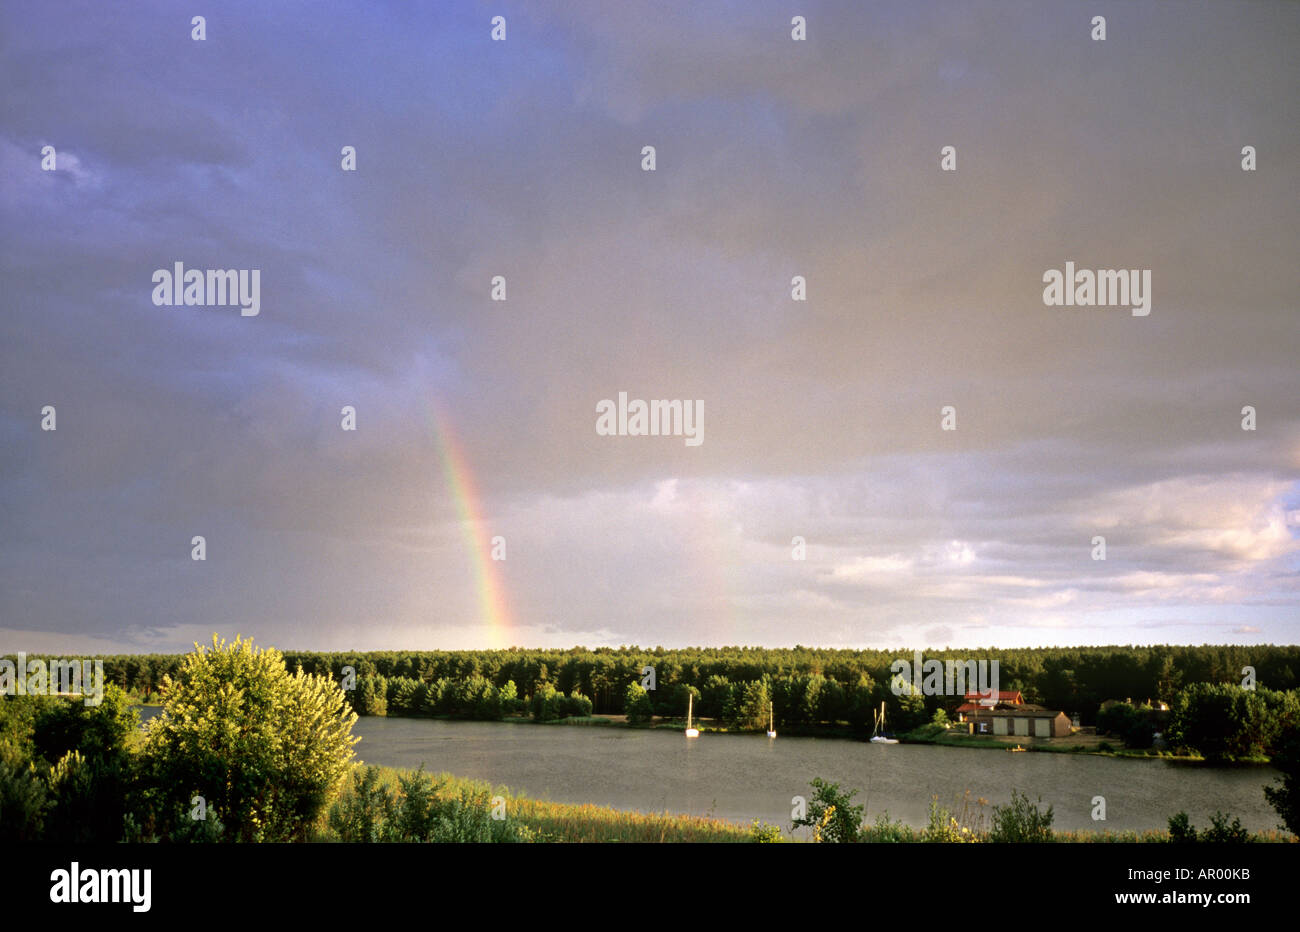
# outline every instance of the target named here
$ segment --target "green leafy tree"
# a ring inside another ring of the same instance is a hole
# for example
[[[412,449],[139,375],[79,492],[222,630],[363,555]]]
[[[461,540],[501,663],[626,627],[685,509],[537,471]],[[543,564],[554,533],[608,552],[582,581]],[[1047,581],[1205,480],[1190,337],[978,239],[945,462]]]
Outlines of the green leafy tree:
[[[513,680],[508,680],[504,686],[500,688],[499,697],[501,712],[503,716],[514,715],[519,711],[521,705],[518,696],[517,686]]]
[[[873,716],[878,706],[874,684],[870,676],[862,673],[857,681],[847,692],[845,702],[848,721],[855,731],[862,732],[869,731],[874,720]]]
[[[356,687],[350,695],[349,700],[358,715],[367,716],[385,716],[387,712],[387,683],[383,677],[362,674],[357,677]]]
[[[732,685],[727,677],[714,674],[708,677],[705,681],[697,704],[697,708],[701,717],[722,718],[732,693]]]
[[[646,689],[641,686],[639,682],[633,681],[627,686],[624,696],[624,709],[628,722],[637,724],[650,722],[653,717],[653,706]]]
[[[428,692],[419,681],[403,676],[390,678],[388,685],[387,706],[387,715],[406,716],[416,714],[421,711],[420,703]]]
[[[261,650],[238,638],[230,645],[214,636],[211,648],[198,648],[184,659],[176,679],[163,681],[164,709],[149,729],[143,755],[160,802],[159,819],[168,830],[176,830],[187,815],[193,796],[201,796],[221,815],[231,839],[242,841],[276,841],[302,839],[323,811],[351,763],[356,738],[350,733],[357,716],[349,707],[340,685],[323,675],[287,672],[282,655],[274,649]]]
[[[1290,729],[1279,740],[1279,747],[1273,755],[1272,764],[1281,773],[1275,785],[1264,787],[1264,794],[1268,802],[1278,813],[1282,820],[1281,827],[1300,837],[1300,729]]]
[[[766,728],[769,718],[770,695],[767,683],[763,680],[752,680],[742,685],[736,698],[731,704],[728,719],[728,727],[737,730],[762,730]]]
[[[1099,712],[1097,716],[1097,731],[1112,734],[1122,739],[1127,747],[1140,749],[1151,747],[1154,739],[1154,728],[1147,713],[1127,703],[1119,703]]]
[[[567,698],[549,682],[538,685],[531,699],[531,710],[532,718],[536,721],[553,721],[564,717]]]
[[[1177,695],[1173,704],[1168,729],[1168,739],[1174,746],[1196,749],[1209,761],[1225,761],[1262,756],[1273,737],[1269,728],[1276,722],[1270,715],[1264,696],[1236,685],[1217,685],[1201,682],[1187,687]]]

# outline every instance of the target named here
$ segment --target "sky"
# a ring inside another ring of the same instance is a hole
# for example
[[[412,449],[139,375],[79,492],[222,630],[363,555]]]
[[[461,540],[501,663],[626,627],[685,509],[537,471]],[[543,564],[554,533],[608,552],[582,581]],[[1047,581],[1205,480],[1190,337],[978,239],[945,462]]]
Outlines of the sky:
[[[896,648],[1177,643],[1296,643],[1300,635],[1300,214],[1297,210],[1300,3],[502,2],[482,3],[224,3],[207,8],[203,40],[176,4],[5,3],[0,26],[0,652],[170,652],[236,632],[286,650],[732,645]],[[1045,305],[1043,274],[1075,267],[1151,271],[1151,310]],[[703,439],[598,434],[597,403],[619,396],[703,403]],[[154,270],[260,269],[260,308],[155,305]],[[791,39],[793,16],[806,17],[807,40]],[[506,301],[491,300],[493,276],[505,277]],[[493,16],[506,17],[505,41],[491,39]],[[955,147],[956,171],[941,168],[942,147]]]

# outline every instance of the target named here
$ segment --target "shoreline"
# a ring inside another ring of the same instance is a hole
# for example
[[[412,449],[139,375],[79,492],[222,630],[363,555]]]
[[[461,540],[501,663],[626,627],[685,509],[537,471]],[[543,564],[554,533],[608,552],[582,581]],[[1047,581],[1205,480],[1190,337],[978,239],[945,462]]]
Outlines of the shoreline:
[[[924,734],[929,725],[915,731],[896,735],[900,745],[930,745],[977,750],[1009,750],[1018,745],[1026,752],[1075,755],[1134,760],[1160,761],[1229,769],[1272,765],[1268,759],[1212,763],[1200,755],[1178,754],[1174,752],[1119,748],[1101,749],[1076,743],[1068,746],[1046,744],[1070,739],[1044,739],[956,734]],[[682,731],[685,727],[685,719],[667,719],[645,724],[628,723],[619,715],[597,715],[540,721],[527,716],[514,716],[498,719],[474,719],[448,715],[394,715],[361,717],[461,722],[499,723],[515,725],[624,728],[642,731]],[[777,738],[815,738],[867,743],[867,739],[847,726],[836,727],[818,726],[810,728],[790,726],[780,731]],[[764,737],[764,731],[738,731],[696,720],[695,725],[701,734],[755,737]]]
[[[1111,741],[1099,737],[1096,742],[1065,744],[1059,743],[1086,736],[1076,734],[1062,739],[1046,739],[1011,736],[978,736],[961,733],[926,733],[935,726],[927,725],[913,731],[896,735],[900,745],[926,745],[977,750],[1009,750],[1018,746],[1026,753],[1064,754],[1127,760],[1164,762],[1171,764],[1224,770],[1272,767],[1272,759],[1264,758],[1213,762],[1198,754],[1181,754],[1166,750],[1134,749],[1111,746],[1104,749],[1097,746]],[[647,731],[682,731],[685,726],[685,719],[663,719],[647,724],[628,723],[622,715],[603,714],[539,721],[525,714],[495,719],[478,719],[449,715],[402,715],[358,716],[362,718],[491,723],[514,725],[619,728]],[[790,727],[779,732],[778,738],[815,738],[867,743],[866,739],[847,726]],[[756,737],[765,735],[763,731],[737,731],[715,724],[696,721],[700,734]],[[161,703],[136,703],[137,707],[161,709]]]

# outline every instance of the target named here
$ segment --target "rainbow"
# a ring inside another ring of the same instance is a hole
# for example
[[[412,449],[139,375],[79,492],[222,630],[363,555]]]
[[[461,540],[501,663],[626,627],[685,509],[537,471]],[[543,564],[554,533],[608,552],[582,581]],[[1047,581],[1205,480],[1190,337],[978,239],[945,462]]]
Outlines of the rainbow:
[[[443,477],[451,494],[472,568],[483,623],[487,629],[491,648],[509,647],[513,626],[499,561],[491,560],[491,542],[483,516],[482,501],[462,443],[459,442],[448,417],[440,412],[436,402],[431,400],[426,407],[427,418],[442,467]]]

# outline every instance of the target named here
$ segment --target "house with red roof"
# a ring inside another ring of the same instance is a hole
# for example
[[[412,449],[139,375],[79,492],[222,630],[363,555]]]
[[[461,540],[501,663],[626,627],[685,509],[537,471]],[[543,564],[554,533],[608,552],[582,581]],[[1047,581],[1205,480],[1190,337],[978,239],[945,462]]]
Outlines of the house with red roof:
[[[1020,691],[1000,691],[995,693],[967,692],[965,702],[955,710],[959,722],[969,723],[972,734],[989,734],[1003,736],[1041,737],[1048,738],[1068,736],[1071,732],[1071,722],[1064,712],[1025,702]]]

